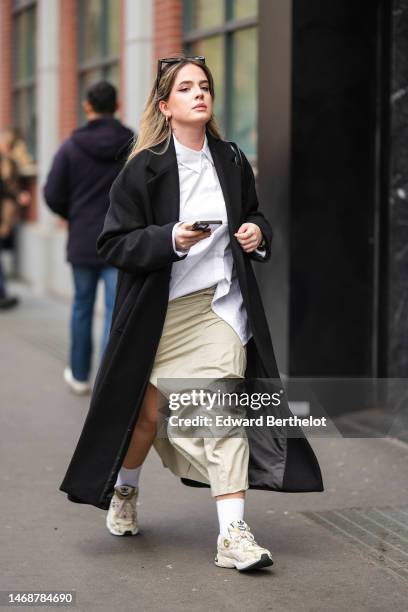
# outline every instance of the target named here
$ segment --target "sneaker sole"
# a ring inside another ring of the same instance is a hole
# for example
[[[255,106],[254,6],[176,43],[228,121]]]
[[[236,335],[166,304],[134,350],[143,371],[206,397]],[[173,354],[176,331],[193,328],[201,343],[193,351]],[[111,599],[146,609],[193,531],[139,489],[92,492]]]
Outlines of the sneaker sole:
[[[139,534],[139,530],[137,528],[137,530],[132,532],[130,530],[123,533],[115,532],[111,530],[109,530],[111,534],[112,535],[116,537],[127,537],[134,536]]]
[[[125,536],[125,537],[137,535],[139,532],[139,528],[137,527],[131,530],[131,529],[127,530],[124,532],[119,531],[113,527],[107,522],[106,525],[108,530],[112,535],[121,537]]]
[[[82,396],[83,395],[88,395],[90,394],[92,390],[90,386],[86,387],[87,388],[79,389],[75,388],[72,384],[72,382],[66,370],[65,369],[63,374],[64,380],[68,387],[71,393]]]
[[[120,532],[112,528],[108,527],[108,529],[111,534],[112,535],[120,537],[125,537],[137,535],[139,533],[139,529],[137,528],[134,530],[127,530],[124,532]]]
[[[79,396],[83,396],[88,395],[92,392],[90,390],[82,391],[80,391],[76,390],[69,386],[69,391],[73,394]]]
[[[245,571],[258,569],[266,567],[271,566],[273,565],[273,561],[267,554],[263,554],[260,560],[249,566],[240,568],[241,567],[236,568],[240,571]]]
[[[14,303],[5,305],[0,305],[0,310],[9,310],[16,307],[18,304],[18,302]]]
[[[219,562],[217,558],[215,560],[215,564],[219,567],[227,568],[232,569],[236,569],[239,571],[245,571],[259,569],[273,565],[273,560],[266,554],[262,554],[260,559],[254,563],[247,566],[239,566],[242,565],[238,563],[236,564],[231,560],[229,559],[224,562]]]

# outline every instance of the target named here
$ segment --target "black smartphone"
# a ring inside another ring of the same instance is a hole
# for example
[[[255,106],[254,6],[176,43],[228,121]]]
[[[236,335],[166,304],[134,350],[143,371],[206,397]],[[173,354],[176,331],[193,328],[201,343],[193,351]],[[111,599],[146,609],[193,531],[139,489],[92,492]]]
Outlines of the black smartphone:
[[[200,220],[194,222],[191,229],[194,231],[204,231],[208,229],[211,229],[210,226],[213,225],[217,226],[222,225],[222,221],[220,220]]]

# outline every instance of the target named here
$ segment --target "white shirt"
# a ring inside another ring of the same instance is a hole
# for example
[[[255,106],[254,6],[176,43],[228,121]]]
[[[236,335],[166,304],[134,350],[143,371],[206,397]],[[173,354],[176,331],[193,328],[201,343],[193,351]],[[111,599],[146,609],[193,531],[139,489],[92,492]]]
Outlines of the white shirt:
[[[234,266],[228,230],[228,221],[224,198],[207,140],[206,134],[202,149],[197,151],[182,145],[173,134],[179,172],[180,194],[180,210],[179,221],[173,229],[173,248],[178,255],[184,254],[175,248],[175,229],[181,222],[211,219],[222,220],[222,225],[216,228],[209,237],[202,240],[190,248],[186,258],[172,264],[169,301],[189,293],[217,285],[211,307],[215,313],[233,327],[245,346],[252,335]]]

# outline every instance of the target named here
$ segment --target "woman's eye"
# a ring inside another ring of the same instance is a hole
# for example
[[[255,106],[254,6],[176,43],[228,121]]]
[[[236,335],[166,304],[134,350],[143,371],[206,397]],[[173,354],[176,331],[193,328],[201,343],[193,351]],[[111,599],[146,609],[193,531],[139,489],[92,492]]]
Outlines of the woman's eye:
[[[207,86],[203,86],[200,88],[206,90],[204,91],[209,91],[209,87]],[[185,87],[184,88],[180,88],[179,91],[188,91],[189,88]]]

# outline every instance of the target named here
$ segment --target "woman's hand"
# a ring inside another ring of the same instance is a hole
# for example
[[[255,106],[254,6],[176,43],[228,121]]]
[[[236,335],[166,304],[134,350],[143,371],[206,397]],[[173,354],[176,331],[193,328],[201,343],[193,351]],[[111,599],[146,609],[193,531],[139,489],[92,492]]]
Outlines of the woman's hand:
[[[176,249],[180,251],[187,251],[195,244],[211,235],[211,230],[209,227],[207,230],[197,231],[191,230],[193,222],[184,222],[177,227],[175,231],[175,239]]]
[[[249,253],[254,251],[258,248],[264,238],[260,229],[257,224],[252,223],[248,222],[241,225],[237,233],[234,234],[244,252]]]

